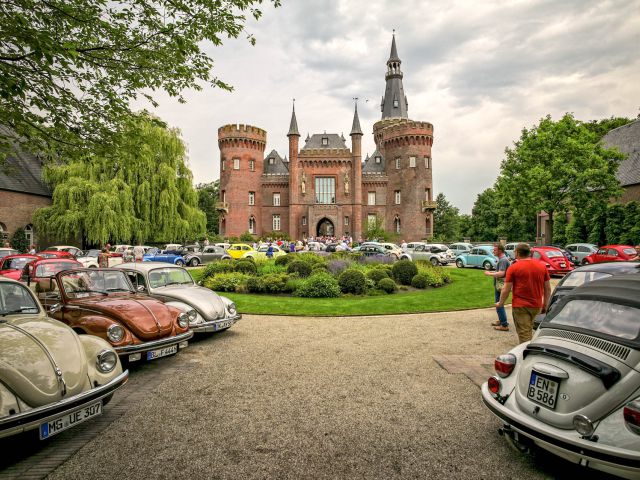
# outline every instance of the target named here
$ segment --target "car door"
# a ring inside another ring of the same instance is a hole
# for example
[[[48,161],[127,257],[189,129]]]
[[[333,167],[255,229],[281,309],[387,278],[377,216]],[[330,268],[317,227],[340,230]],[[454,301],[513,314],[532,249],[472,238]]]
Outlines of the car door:
[[[411,254],[413,260],[427,260],[429,255],[428,256],[428,252],[425,251],[425,246],[423,245],[417,245]]]
[[[620,260],[619,256],[620,256],[618,251],[617,250],[613,248],[608,248],[610,249],[607,249],[606,261],[618,261]]]
[[[467,257],[467,265],[470,266],[476,266],[480,265],[481,250],[477,248],[473,248],[469,253]]]

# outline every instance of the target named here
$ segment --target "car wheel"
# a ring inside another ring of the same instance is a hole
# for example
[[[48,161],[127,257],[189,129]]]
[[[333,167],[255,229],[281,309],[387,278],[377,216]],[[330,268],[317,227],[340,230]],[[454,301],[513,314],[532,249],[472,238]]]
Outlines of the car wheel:
[[[89,268],[95,268],[93,269],[98,268],[96,265],[89,265],[88,269]]]
[[[585,259],[583,259],[581,263],[581,265],[587,265],[590,263]]]
[[[180,260],[178,260],[175,262],[175,266],[176,265],[180,267],[183,267],[184,265],[184,261]]]
[[[191,258],[190,265],[192,267],[197,267],[199,264],[199,260],[197,258],[193,258],[192,260]]]
[[[457,259],[455,263],[458,268],[462,268],[464,267],[464,263],[461,259]]]
[[[439,262],[437,258],[431,258],[431,260],[430,261],[433,266],[438,266],[439,264]]]
[[[489,261],[485,261],[482,266],[483,266],[483,269],[488,271],[493,269],[492,265]]]

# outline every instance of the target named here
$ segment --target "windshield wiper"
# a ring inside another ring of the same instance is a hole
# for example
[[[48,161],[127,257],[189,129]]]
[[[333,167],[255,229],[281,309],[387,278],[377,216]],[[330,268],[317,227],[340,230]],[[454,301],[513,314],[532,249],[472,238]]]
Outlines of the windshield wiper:
[[[75,290],[77,291],[70,292],[68,292],[72,294],[85,293],[96,293],[106,296],[109,294],[105,291],[97,290]]]
[[[21,308],[9,311],[7,311],[0,313],[1,316],[4,316],[14,314],[21,313],[28,310],[35,310],[34,314],[35,313],[39,312],[38,311],[37,307],[21,307]]]
[[[178,285],[182,283],[183,282],[169,282],[164,285],[165,286],[169,286],[178,284]]]
[[[113,292],[122,291],[131,292],[131,290],[127,288],[111,288],[107,289],[107,292]]]

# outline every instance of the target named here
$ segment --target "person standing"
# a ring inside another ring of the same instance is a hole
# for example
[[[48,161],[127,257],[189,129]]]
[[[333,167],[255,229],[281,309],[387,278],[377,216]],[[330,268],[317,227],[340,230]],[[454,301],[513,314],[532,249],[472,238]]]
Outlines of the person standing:
[[[267,249],[266,256],[269,259],[273,258],[274,254],[274,252],[273,245],[270,243]]]
[[[484,275],[493,277],[494,295],[494,301],[499,302],[503,285],[504,287],[506,273],[510,265],[509,259],[505,254],[505,249],[503,244],[496,244],[493,249],[493,253],[498,259],[496,269],[496,271],[485,271]],[[496,306],[496,311],[498,318],[498,320],[491,323],[495,330],[502,331],[509,331],[509,326],[504,305],[500,307]]]
[[[133,249],[133,253],[135,261],[136,262],[142,262],[143,260],[143,256],[145,252],[143,246],[139,245],[134,246]]]
[[[530,341],[533,333],[533,321],[538,314],[545,311],[548,304],[551,292],[549,273],[543,263],[531,258],[531,247],[525,243],[519,243],[515,249],[516,263],[510,266],[505,277],[505,284],[501,292],[499,301],[495,303],[496,308],[503,307],[508,296],[512,291],[512,315],[520,343]]]

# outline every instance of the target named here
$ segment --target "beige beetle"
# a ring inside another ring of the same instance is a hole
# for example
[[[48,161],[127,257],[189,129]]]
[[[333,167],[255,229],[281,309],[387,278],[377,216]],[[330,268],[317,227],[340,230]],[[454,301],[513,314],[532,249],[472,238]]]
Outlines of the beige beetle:
[[[40,439],[46,439],[102,413],[102,409],[116,390],[125,384],[128,378],[128,371],[123,371],[117,355],[111,346],[104,340],[94,336],[76,334],[73,330],[61,322],[48,318],[44,310],[30,289],[17,281],[0,277],[0,438],[38,428]]]

